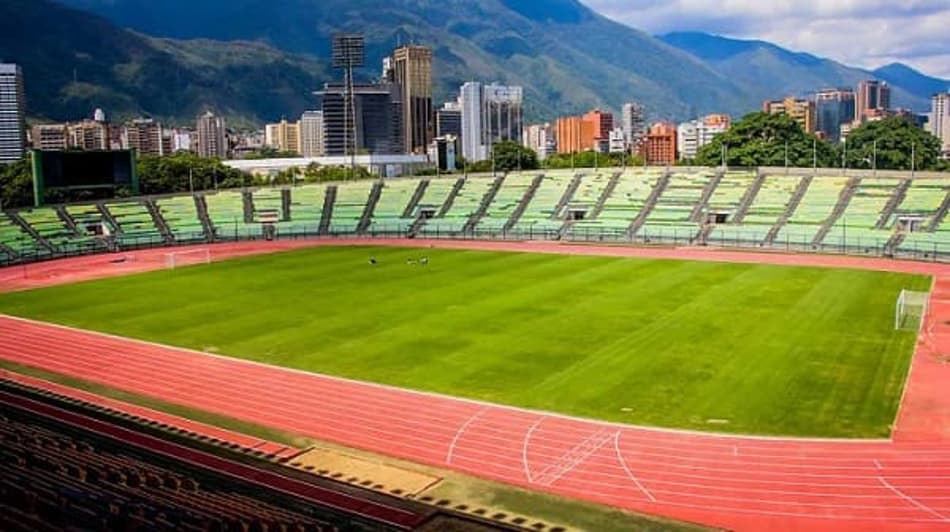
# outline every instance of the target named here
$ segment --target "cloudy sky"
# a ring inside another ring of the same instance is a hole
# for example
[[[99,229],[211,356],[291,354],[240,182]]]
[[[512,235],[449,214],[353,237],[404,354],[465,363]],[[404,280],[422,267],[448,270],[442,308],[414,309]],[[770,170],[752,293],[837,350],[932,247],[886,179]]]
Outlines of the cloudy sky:
[[[763,39],[796,51],[805,51],[857,66],[872,68],[896,61],[904,62],[928,74],[950,79],[950,0],[582,0],[589,6],[614,19],[654,34],[672,31],[702,31],[740,38]]]

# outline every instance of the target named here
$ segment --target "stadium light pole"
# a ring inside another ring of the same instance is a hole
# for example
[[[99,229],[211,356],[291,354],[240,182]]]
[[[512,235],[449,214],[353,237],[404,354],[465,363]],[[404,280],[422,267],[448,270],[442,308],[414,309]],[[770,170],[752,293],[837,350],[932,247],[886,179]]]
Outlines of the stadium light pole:
[[[785,170],[786,176],[789,172],[789,143],[787,139],[786,138],[785,143],[784,158]]]

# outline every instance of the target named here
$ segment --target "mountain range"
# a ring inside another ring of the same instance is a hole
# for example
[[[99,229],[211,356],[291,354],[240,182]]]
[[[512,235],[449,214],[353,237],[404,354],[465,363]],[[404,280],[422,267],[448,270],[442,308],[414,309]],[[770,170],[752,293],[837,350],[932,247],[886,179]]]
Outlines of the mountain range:
[[[242,122],[257,123],[295,116],[316,104],[312,92],[338,75],[327,66],[331,35],[338,30],[362,31],[367,37],[367,68],[359,74],[365,79],[377,76],[381,59],[400,43],[415,42],[433,47],[436,100],[453,98],[461,84],[469,80],[497,81],[525,87],[527,118],[539,120],[600,107],[616,110],[627,100],[643,101],[651,118],[681,119],[710,112],[744,113],[759,108],[763,99],[805,93],[824,86],[855,85],[859,79],[878,76],[894,85],[894,104],[926,111],[933,90],[950,82],[928,77],[897,63],[871,73],[810,55],[793,53],[765,42],[736,40],[696,33],[679,33],[656,37],[605,18],[575,0],[162,0],[61,0],[65,6],[46,0],[4,0],[0,5],[0,58],[22,64],[25,71],[30,116],[64,120],[86,115],[99,106],[120,117],[146,114],[169,120],[188,120],[207,107]]]

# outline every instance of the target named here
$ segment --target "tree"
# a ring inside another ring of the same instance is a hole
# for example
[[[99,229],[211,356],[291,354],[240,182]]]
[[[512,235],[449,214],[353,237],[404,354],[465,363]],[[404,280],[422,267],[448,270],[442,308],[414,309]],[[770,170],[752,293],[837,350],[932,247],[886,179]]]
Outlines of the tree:
[[[724,151],[727,155],[727,164],[731,166],[753,167],[758,166],[784,166],[786,162],[786,152],[788,165],[798,167],[811,167],[815,164],[820,167],[838,166],[839,162],[836,149],[826,141],[804,131],[796,121],[787,115],[757,112],[748,114],[724,133],[715,136],[711,142],[700,149],[695,160],[696,164],[704,166],[716,166],[721,164]]]
[[[9,164],[0,164],[0,203],[3,209],[29,206],[33,205],[33,181],[31,163],[29,158],[25,158]]]
[[[558,169],[581,168],[607,167],[634,166],[639,166],[643,164],[643,159],[637,155],[631,155],[620,153],[602,154],[590,150],[571,154],[552,154],[543,162],[546,168]]]
[[[941,144],[938,138],[920,128],[904,117],[898,116],[865,123],[851,131],[846,140],[846,154],[847,166],[851,168],[909,170],[913,169],[926,170],[937,169],[940,154]]]
[[[501,141],[493,145],[493,156],[495,169],[499,171],[509,171],[521,169],[526,170],[533,170],[538,168],[538,162],[536,153],[532,150],[514,141]]]
[[[173,155],[162,157],[140,157],[137,162],[137,170],[142,194],[160,194],[198,190],[217,188],[233,188],[252,185],[258,182],[253,176],[225,165],[218,159],[200,157],[192,153],[180,152]]]

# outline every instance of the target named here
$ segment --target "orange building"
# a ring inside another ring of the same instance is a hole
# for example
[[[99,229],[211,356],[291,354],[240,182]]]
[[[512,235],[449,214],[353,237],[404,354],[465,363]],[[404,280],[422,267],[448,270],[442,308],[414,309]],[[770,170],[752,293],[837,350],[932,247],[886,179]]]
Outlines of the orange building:
[[[648,131],[641,149],[641,154],[646,160],[647,164],[658,165],[674,164],[676,160],[677,150],[677,132],[675,124],[659,122],[652,125]]]
[[[596,109],[582,116],[561,117],[557,121],[557,151],[561,154],[566,154],[596,149],[603,142],[607,142],[614,123],[612,114]]]
[[[704,116],[703,121],[704,125],[708,127],[722,127],[727,130],[731,124],[731,119],[730,115],[726,114],[711,114]]]
[[[614,126],[613,114],[604,112],[599,109],[594,109],[583,116],[583,121],[589,124],[589,137],[584,137],[584,145],[590,147],[587,149],[593,149],[598,147],[600,143],[608,140],[610,132]]]

